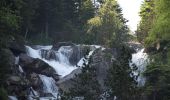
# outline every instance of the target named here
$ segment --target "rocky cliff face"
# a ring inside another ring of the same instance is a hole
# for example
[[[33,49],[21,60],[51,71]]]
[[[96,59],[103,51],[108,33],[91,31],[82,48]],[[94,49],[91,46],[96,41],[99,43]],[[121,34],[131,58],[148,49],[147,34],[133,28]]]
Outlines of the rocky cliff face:
[[[2,51],[1,55],[3,54],[7,55],[5,56],[0,59],[5,59],[4,57],[6,57],[7,61],[9,62],[7,66],[8,68],[7,73],[4,73],[6,78],[5,80],[0,80],[3,81],[2,85],[5,86],[9,96],[9,98],[13,98],[16,97],[20,100],[24,100],[29,99],[31,100],[37,98],[57,98],[58,94],[59,94],[58,90],[59,88],[64,90],[61,85],[73,78],[74,78],[75,74],[81,73],[81,65],[82,67],[84,62],[83,58],[86,54],[90,56],[97,53],[95,50],[99,49],[99,46],[87,45],[76,45],[72,43],[61,43],[55,44],[52,46],[31,46],[33,47],[16,44],[18,43],[13,41],[12,45],[9,45],[9,48],[0,50]],[[94,62],[97,63],[96,58],[93,58]],[[69,84],[65,88],[69,89]],[[100,48],[101,52],[102,48]],[[55,87],[56,89],[53,88]]]
[[[23,49],[23,45],[18,45],[17,42],[14,42],[15,45],[9,47],[9,49],[1,50],[1,52],[3,52],[7,55],[8,63],[9,61],[8,69],[6,75],[5,74],[6,80],[0,80],[3,81],[3,86],[7,87],[6,89],[10,98],[12,97],[16,97],[20,100],[28,100],[48,98],[51,99],[60,98],[59,94],[60,94],[59,90],[63,91],[68,92],[71,87],[73,87],[73,80],[71,80],[75,78],[75,75],[79,75],[82,71],[83,63],[88,63],[88,61],[84,58],[89,57],[91,57],[91,62],[89,66],[90,66],[96,69],[96,76],[97,80],[100,85],[100,88],[103,92],[107,90],[107,87],[105,86],[105,82],[109,68],[112,66],[112,62],[119,56],[119,49],[115,48],[110,49],[99,46],[93,45],[78,45],[71,43],[57,43],[52,46],[25,46]],[[3,59],[5,58],[0,58]]]

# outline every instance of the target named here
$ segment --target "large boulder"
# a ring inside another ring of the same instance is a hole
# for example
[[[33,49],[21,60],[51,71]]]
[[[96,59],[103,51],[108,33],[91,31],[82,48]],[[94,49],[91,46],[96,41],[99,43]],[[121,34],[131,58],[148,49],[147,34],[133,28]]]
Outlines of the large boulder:
[[[21,82],[21,77],[17,76],[9,76],[7,80],[7,83],[10,84],[20,84]]]
[[[0,65],[4,66],[7,65],[6,67],[9,66],[7,67],[12,67],[15,63],[15,57],[12,52],[8,49],[0,49],[0,59],[1,63],[5,63]]]
[[[126,45],[133,50],[134,50],[133,52],[135,53],[135,50],[137,51],[143,48],[144,48],[142,44],[137,42],[132,42],[134,41],[131,42],[127,42]]]
[[[94,51],[92,56],[91,57],[91,62],[89,66],[94,67],[96,70],[97,77],[97,81],[98,81],[101,87],[100,87],[103,91],[107,90],[107,87],[105,87],[105,81],[107,77],[107,73],[109,69],[112,65],[112,59],[114,59],[113,53],[111,52],[114,52],[110,49],[108,49],[102,50],[104,49],[100,48]],[[58,85],[60,89],[66,92],[68,92],[70,88],[72,88],[74,85],[74,81],[71,79],[75,79],[75,75],[77,75],[81,73],[82,72],[80,67],[76,69],[68,75],[63,78],[57,82]]]
[[[101,49],[97,49],[93,54],[92,58],[90,59],[92,60],[90,66],[95,68],[96,70],[96,72],[97,76],[96,76],[98,81],[100,85],[102,90],[104,91],[108,88],[106,87],[105,86],[105,81],[107,77],[107,74],[109,69],[112,65],[112,59],[114,59],[114,57],[111,50],[107,49],[103,50]]]
[[[52,50],[53,48],[53,50],[57,50],[62,46],[75,46],[75,44],[71,42],[60,42],[53,44]]]
[[[30,62],[23,62],[25,63],[21,62],[25,59],[22,59],[20,60],[23,68],[25,72],[26,70],[26,73],[30,73],[34,72],[38,74],[42,74],[48,76],[52,76],[56,75],[56,71],[53,69],[55,68],[53,68],[48,64],[40,59],[36,58],[38,59],[33,59],[33,62],[31,59]],[[27,59],[29,59],[28,57]]]
[[[41,49],[41,57],[46,59],[49,60],[58,60],[57,55],[56,57],[56,52],[53,50],[52,49],[50,50]]]
[[[15,58],[11,51],[8,49],[0,49],[0,80],[2,80],[6,79],[7,74],[11,73],[10,74],[13,72],[15,63]]]
[[[88,52],[91,51],[91,47],[88,45],[79,45],[77,46],[72,46],[73,53],[71,55],[69,59],[69,60],[72,65],[76,65],[79,60],[86,55],[87,55]]]
[[[34,60],[35,59],[31,57],[26,54],[20,54],[19,57],[19,65],[24,66],[25,66],[33,62]]]
[[[31,83],[30,83],[32,87],[36,90],[37,90],[41,87],[43,86],[41,86],[42,84],[42,83],[40,79],[38,74],[34,73],[30,73],[32,74],[29,74],[29,79]]]
[[[68,75],[64,77],[57,82],[57,84],[62,91],[68,92],[70,88],[74,87],[73,86],[73,82],[74,83],[72,79],[76,78],[75,77],[75,75],[77,75],[81,73],[81,71],[82,73],[81,68],[78,68],[73,71]]]
[[[8,46],[8,48],[12,51],[15,56],[17,56],[22,53],[26,53],[26,49],[24,45],[21,43],[19,43],[15,41],[11,41]]]

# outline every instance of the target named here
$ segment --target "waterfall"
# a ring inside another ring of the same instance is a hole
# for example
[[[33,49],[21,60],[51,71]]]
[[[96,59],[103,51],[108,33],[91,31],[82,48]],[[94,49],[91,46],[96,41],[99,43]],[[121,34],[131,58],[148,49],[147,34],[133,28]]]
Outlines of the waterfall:
[[[38,58],[49,64],[50,66],[54,68],[57,73],[58,74],[62,77],[61,78],[69,74],[74,70],[78,68],[75,66],[79,65],[77,66],[82,66],[84,61],[84,58],[81,58],[79,62],[78,61],[77,65],[71,65],[69,61],[69,59],[73,52],[73,48],[70,46],[62,46],[57,50],[59,51],[54,51],[53,49],[54,54],[55,52],[56,59],[52,58],[54,59],[50,59],[50,60],[43,57],[42,56],[42,50],[47,50],[48,53],[48,51],[51,52],[51,50],[52,46],[37,46],[36,49],[31,48],[30,46],[26,46],[27,51],[27,55],[28,55],[33,58]],[[93,45],[91,46],[95,48],[94,49],[90,51],[88,55],[87,55],[88,57],[91,56],[95,49],[100,48],[100,46]],[[86,63],[88,63],[87,60]]]
[[[31,57],[34,58],[38,58],[49,64],[50,66],[54,68],[57,73],[58,74],[62,77],[66,76],[67,75],[77,68],[76,66],[72,66],[69,61],[69,58],[71,54],[72,50],[70,46],[64,46],[60,47],[58,51],[55,51],[55,54],[59,60],[59,61],[55,59],[48,60],[42,57],[41,54],[41,50],[45,48],[46,50],[50,50],[51,49],[50,46],[45,47],[47,46],[42,47],[42,46],[37,49],[37,50],[32,48],[28,46],[26,46],[27,50],[27,54]]]
[[[37,91],[36,91],[31,87],[30,86],[29,91],[28,100],[34,100],[33,97],[38,97],[39,95]]]
[[[145,76],[144,78],[142,74],[146,69],[146,68],[148,61],[148,56],[145,52],[144,54],[144,49],[139,50],[137,53],[132,54],[132,60],[131,58],[132,62],[130,62],[131,69],[132,67],[133,69],[133,64],[135,64],[137,68],[137,70],[135,70],[131,73],[135,76],[138,76],[136,80],[137,81],[139,86],[144,86],[146,78],[145,80]]]
[[[79,62],[78,61],[77,66],[81,67],[85,66],[82,64],[86,63],[84,64],[88,64],[88,60],[93,53],[94,51],[95,50],[91,51],[90,51],[88,55],[87,55],[85,59],[85,57],[81,58]],[[86,58],[87,58],[87,59],[86,60]]]
[[[25,73],[24,72],[21,66],[19,64],[19,70],[21,73]]]
[[[84,60],[86,64],[88,64],[88,60],[86,60],[92,55],[95,49],[100,48],[100,46],[92,45],[91,48],[91,50],[87,56],[86,54],[86,57],[82,57],[82,58],[77,60],[80,60],[76,63],[78,64],[72,65],[70,62],[70,60],[74,51],[74,47],[70,46],[61,46],[58,50],[54,50],[53,51],[52,46],[36,46],[32,47],[28,46],[24,46],[26,47],[27,55],[33,58],[37,58],[40,59],[48,64],[53,68],[55,69],[56,73],[56,74],[60,75],[60,79],[71,73],[71,72],[79,67],[76,66],[83,66]],[[48,94],[40,98],[39,96],[40,100],[52,100],[57,98],[57,100],[59,100],[59,96],[58,87],[56,84],[55,80],[51,77],[48,77],[44,75],[40,75],[39,73],[40,80],[41,80],[43,85],[42,90],[43,88],[43,93]],[[80,50],[78,49],[76,57],[77,56],[79,56]],[[48,93],[49,94],[53,95],[49,97]],[[77,46],[79,49],[80,45],[77,45]],[[24,71],[20,69],[21,72],[23,72]],[[86,59],[84,58],[88,58]],[[18,67],[20,68],[20,66]],[[30,100],[32,100],[31,98]],[[31,97],[31,94],[30,95]]]
[[[20,73],[24,73],[23,69],[22,68],[19,64],[19,56],[15,57],[15,65],[19,66],[18,67],[18,69]]]
[[[56,86],[56,82],[55,81],[52,77],[48,77],[44,75],[39,75],[39,76],[43,83],[43,89],[44,93],[52,93],[55,98],[57,98],[58,94],[58,87]]]
[[[17,65],[19,62],[19,56],[15,57],[15,64]]]

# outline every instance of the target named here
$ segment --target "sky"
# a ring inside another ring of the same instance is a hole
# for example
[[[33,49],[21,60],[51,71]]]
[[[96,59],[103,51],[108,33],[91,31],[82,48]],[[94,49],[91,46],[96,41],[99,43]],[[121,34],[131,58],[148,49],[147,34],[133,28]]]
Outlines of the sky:
[[[139,15],[140,7],[141,4],[143,0],[117,0],[119,4],[123,10],[122,12],[124,16],[124,19],[125,17],[128,21],[129,19],[129,22],[127,24],[131,30],[132,31],[134,32],[137,28],[137,24],[139,23],[140,19]]]

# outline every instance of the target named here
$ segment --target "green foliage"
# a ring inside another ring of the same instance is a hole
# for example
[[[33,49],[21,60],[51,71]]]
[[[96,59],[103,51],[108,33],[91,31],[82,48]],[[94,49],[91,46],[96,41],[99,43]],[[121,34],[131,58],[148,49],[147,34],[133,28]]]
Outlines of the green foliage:
[[[150,31],[153,26],[155,18],[155,14],[154,7],[155,9],[154,1],[156,0],[149,0],[151,1],[145,0],[141,6],[140,13],[141,20],[137,29],[137,37],[139,42],[144,43],[144,42]]]
[[[88,59],[89,63],[89,64],[87,64],[84,63],[84,66],[82,66],[82,73],[81,73],[75,76],[77,77],[73,79],[73,83],[74,82],[72,89],[71,87],[69,94],[68,92],[66,96],[62,96],[66,98],[67,96],[67,99],[65,100],[71,100],[76,97],[83,97],[84,99],[85,100],[98,100],[101,93],[100,86],[97,79],[96,74],[96,69],[93,67],[92,67],[89,65],[90,64],[90,58],[89,61]]]
[[[170,82],[169,77],[170,79],[170,69],[169,65],[164,64],[162,65],[155,63],[151,63],[147,68],[147,70],[144,75],[147,77],[147,83],[146,81],[145,91],[147,94],[150,100],[169,100],[170,98],[169,94],[170,92],[170,85],[169,87]]]
[[[97,15],[93,18],[92,18],[88,21],[89,27],[88,33],[93,34],[95,35],[96,39],[95,38],[96,43],[100,44],[111,45],[112,45],[112,42],[118,41],[116,42],[122,41],[123,36],[128,32],[128,29],[125,24],[126,22],[124,18],[122,17],[121,13],[121,9],[115,0],[105,0],[102,4],[98,11]]]
[[[12,62],[10,62],[12,58],[10,58],[12,54],[11,53],[8,49],[0,49],[0,81],[7,79],[6,78],[6,74],[10,71],[11,65]]]
[[[18,11],[19,9],[18,4],[20,4],[19,1],[9,2],[3,0],[1,1],[0,2],[0,25],[1,23],[0,29],[0,33],[3,34],[8,34],[15,33],[13,32],[18,30],[20,26],[20,22],[21,18],[22,17],[18,16]]]
[[[0,99],[3,100],[8,100],[8,95],[6,91],[3,87],[0,87]]]
[[[131,57],[131,53],[129,49],[125,46],[120,46],[119,48],[120,54],[119,54],[120,56],[116,59],[118,60],[113,61],[113,66],[109,69],[108,78],[106,84],[111,88],[112,92],[111,96],[116,96],[117,98],[117,100],[137,100],[137,91],[136,87],[137,89],[137,84],[135,80],[134,81],[134,77],[130,77],[130,73],[132,72],[131,68],[129,66],[129,60]]]
[[[170,1],[164,0],[157,0],[155,3],[156,19],[154,25],[154,26],[150,32],[150,36],[148,37],[148,41],[150,41],[152,43],[158,40],[169,40],[170,36],[169,34],[170,30],[170,15],[169,11],[170,9],[169,4],[170,6]]]

